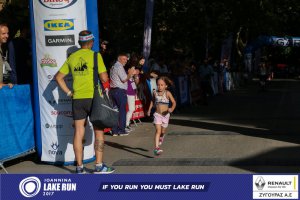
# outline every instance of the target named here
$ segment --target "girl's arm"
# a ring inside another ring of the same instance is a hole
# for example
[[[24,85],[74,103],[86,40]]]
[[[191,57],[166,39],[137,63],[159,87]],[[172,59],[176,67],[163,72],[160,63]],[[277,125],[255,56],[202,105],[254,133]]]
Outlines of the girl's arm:
[[[151,101],[148,109],[147,115],[150,116],[153,105],[153,101]]]
[[[172,94],[170,93],[172,92],[167,91],[167,98],[169,98],[172,104],[172,107],[168,109],[168,112],[171,113],[175,110],[176,106],[176,102]]]

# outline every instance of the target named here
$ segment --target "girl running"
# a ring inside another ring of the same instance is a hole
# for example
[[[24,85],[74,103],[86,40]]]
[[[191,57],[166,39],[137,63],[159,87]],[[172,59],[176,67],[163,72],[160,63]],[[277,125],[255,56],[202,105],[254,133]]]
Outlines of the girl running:
[[[163,151],[164,150],[160,149],[160,145],[162,145],[163,140],[166,133],[166,129],[168,126],[170,115],[174,110],[176,106],[176,102],[173,96],[170,91],[167,90],[167,87],[172,85],[173,84],[171,80],[167,77],[163,76],[157,79],[157,85],[158,91],[153,90],[153,101],[151,101],[147,114],[149,117],[153,106],[155,106],[154,120],[153,122],[155,125],[156,130],[154,142],[155,142],[155,146],[154,153],[156,155],[160,155]],[[171,106],[169,109],[170,101],[171,102]]]

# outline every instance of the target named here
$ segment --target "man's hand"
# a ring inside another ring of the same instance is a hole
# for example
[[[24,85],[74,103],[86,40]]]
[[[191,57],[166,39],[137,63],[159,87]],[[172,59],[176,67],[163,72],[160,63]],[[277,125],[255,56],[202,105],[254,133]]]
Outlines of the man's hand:
[[[135,72],[135,68],[134,67],[130,67],[132,68],[128,69],[128,74],[131,76],[133,76]]]
[[[5,87],[7,85],[10,89],[13,88],[14,85],[11,83],[6,84],[2,83],[0,83],[0,89],[2,89],[4,85]]]
[[[10,87],[8,88],[12,88],[14,85],[11,83],[6,84]]]

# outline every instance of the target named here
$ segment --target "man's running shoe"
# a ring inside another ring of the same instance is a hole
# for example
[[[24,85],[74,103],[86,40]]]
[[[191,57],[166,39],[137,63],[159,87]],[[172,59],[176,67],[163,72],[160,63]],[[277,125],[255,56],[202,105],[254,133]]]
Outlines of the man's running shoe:
[[[86,174],[86,171],[84,167],[80,166],[76,166],[76,174]]]
[[[129,134],[129,132],[124,132],[126,133],[119,133],[119,136],[128,136]]]
[[[162,154],[163,150],[159,148],[155,148],[154,151],[154,155],[156,155],[157,156]]]
[[[111,136],[115,136],[113,137],[118,136],[120,135],[116,133],[111,133]]]
[[[114,172],[116,170],[112,167],[110,167],[106,166],[104,163],[100,166],[95,165],[94,175],[95,174],[109,174]]]
[[[126,126],[125,131],[127,130],[129,132],[136,130],[134,128],[130,126]]]

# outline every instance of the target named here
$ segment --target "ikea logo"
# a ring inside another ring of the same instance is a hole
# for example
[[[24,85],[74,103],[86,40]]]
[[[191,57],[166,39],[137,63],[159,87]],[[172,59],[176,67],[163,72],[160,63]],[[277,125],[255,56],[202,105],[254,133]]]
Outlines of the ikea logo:
[[[44,30],[47,31],[59,31],[74,30],[74,20],[72,19],[57,19],[53,20],[44,20]]]

